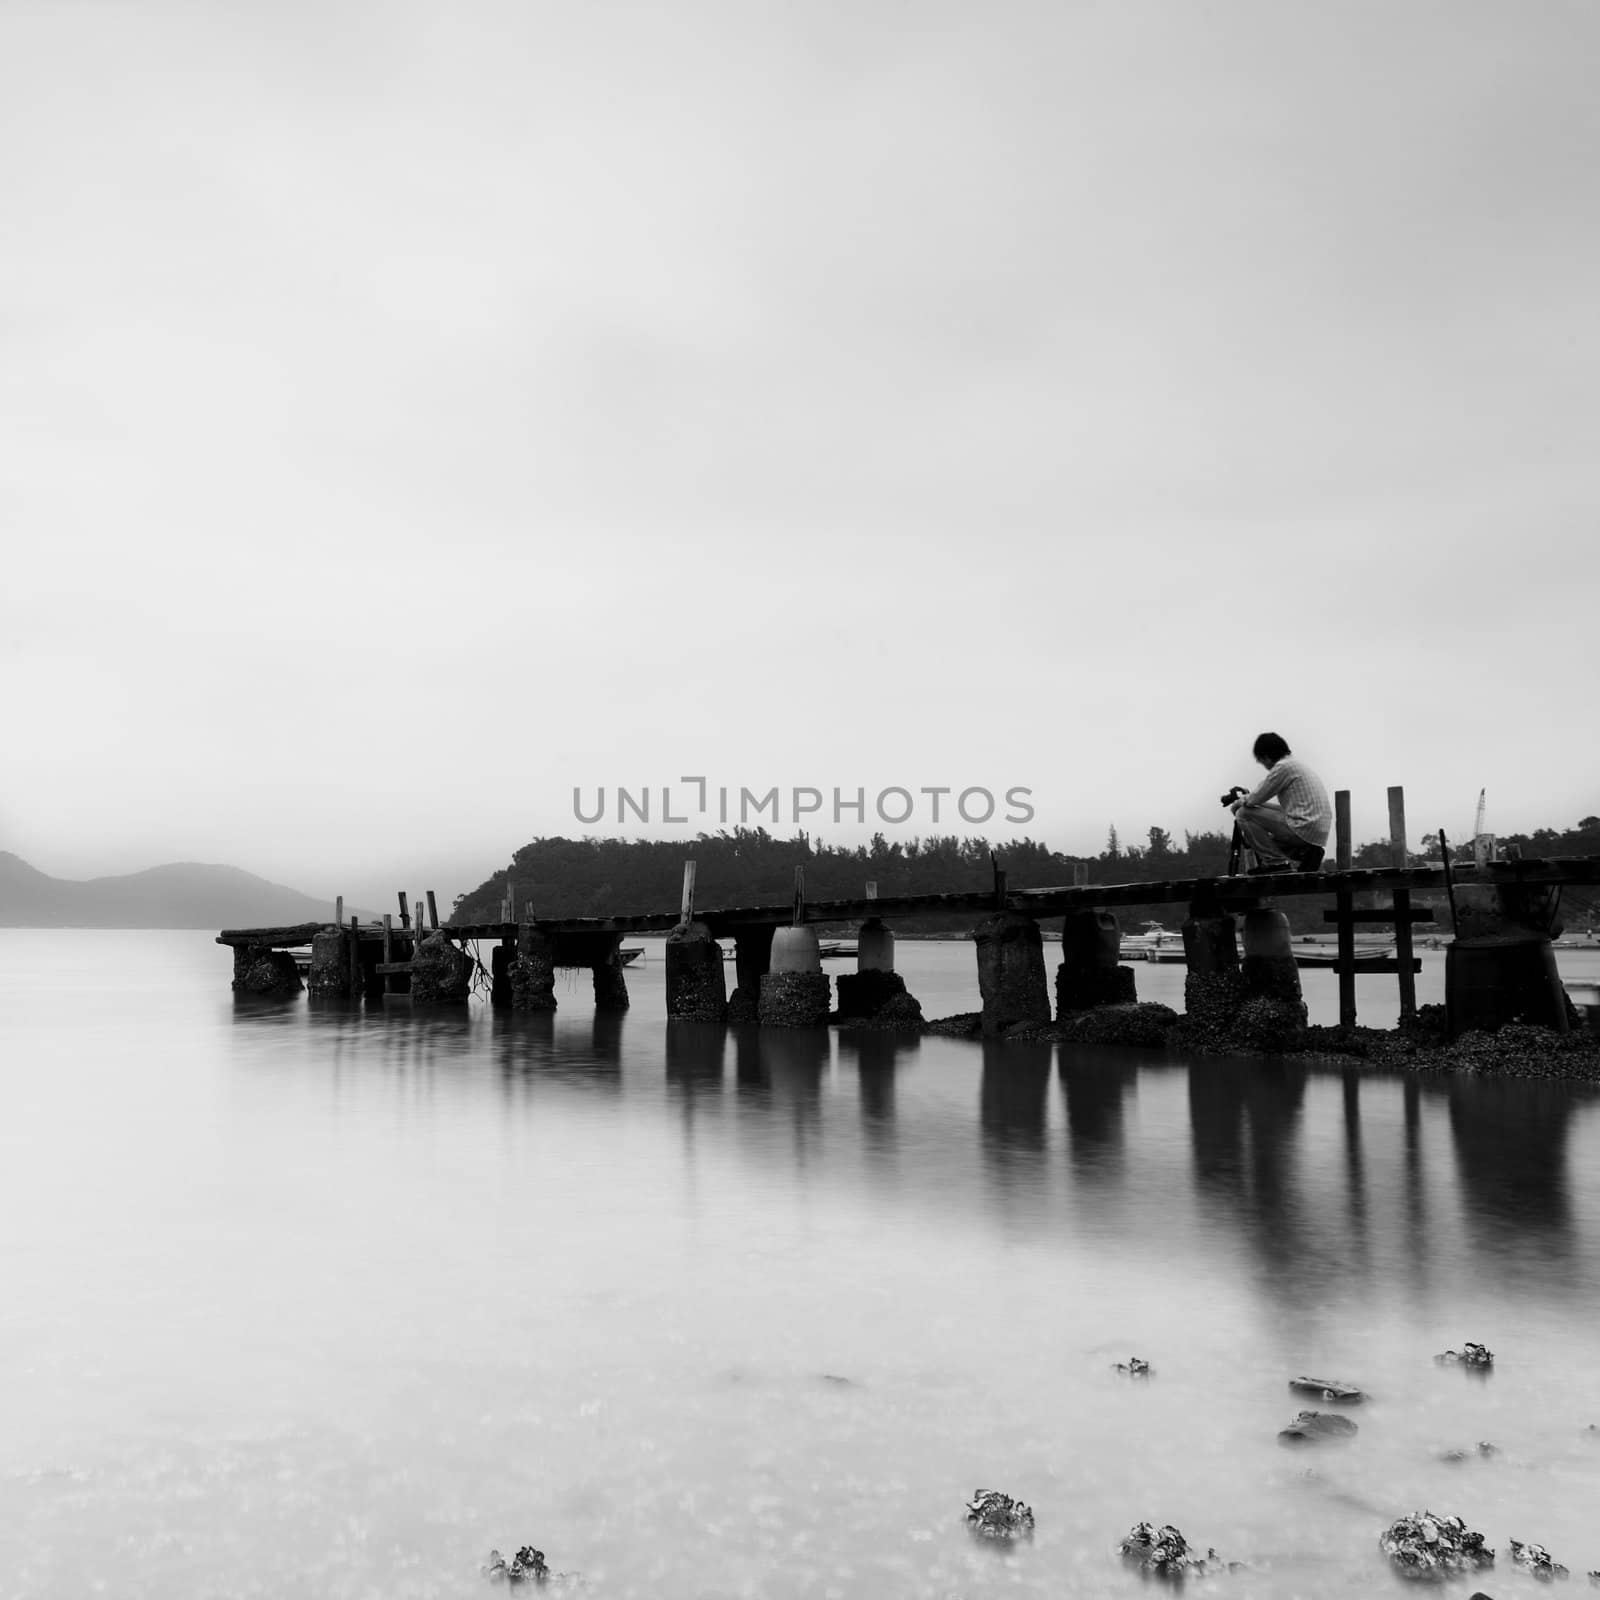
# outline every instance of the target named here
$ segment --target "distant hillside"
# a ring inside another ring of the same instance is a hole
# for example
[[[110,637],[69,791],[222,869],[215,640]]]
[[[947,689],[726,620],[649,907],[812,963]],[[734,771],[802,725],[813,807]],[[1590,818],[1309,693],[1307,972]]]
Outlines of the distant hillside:
[[[159,928],[193,928],[219,930],[225,927],[273,926],[333,920],[333,902],[314,898],[231,866],[178,862],[131,874],[80,881],[55,878],[41,872],[10,852],[0,852],[0,927]]]

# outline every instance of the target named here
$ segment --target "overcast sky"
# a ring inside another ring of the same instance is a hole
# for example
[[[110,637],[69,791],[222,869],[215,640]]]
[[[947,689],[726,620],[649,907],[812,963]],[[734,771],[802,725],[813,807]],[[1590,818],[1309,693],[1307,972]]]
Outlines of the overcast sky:
[[[1045,4],[845,3],[85,4],[7,0],[0,8],[0,521],[6,538],[0,638],[5,734],[0,846],[67,877],[182,859],[226,861],[317,893],[470,888],[533,835],[580,832],[572,792],[681,785],[867,790],[867,824],[809,819],[826,839],[865,836],[884,787],[1031,788],[1029,833],[1069,852],[1220,823],[1219,790],[1251,779],[1250,741],[1273,727],[1354,803],[1357,839],[1383,834],[1385,786],[1404,784],[1413,831],[1470,831],[1479,788],[1501,833],[1600,812],[1595,736],[1600,480],[1600,8],[1585,0]],[[932,831],[924,808],[890,836]]]

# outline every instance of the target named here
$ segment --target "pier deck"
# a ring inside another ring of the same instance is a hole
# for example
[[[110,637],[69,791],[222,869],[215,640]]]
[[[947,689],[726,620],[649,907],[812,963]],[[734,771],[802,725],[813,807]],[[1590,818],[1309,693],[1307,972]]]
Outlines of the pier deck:
[[[1003,909],[1034,918],[1135,905],[1204,902],[1226,909],[1259,903],[1264,898],[1447,890],[1446,874],[1440,866],[1213,877],[1133,883],[893,897],[805,901],[798,915],[795,903],[695,909],[693,918],[719,937],[744,929],[785,926],[800,922],[822,924],[906,917],[932,913],[986,915]],[[1451,868],[1450,878],[1456,884],[1600,886],[1600,857],[1502,861]],[[521,920],[547,934],[634,934],[671,931],[683,919],[677,910],[602,917],[529,917]],[[288,949],[308,944],[324,924],[310,923],[285,927],[223,930],[215,941],[222,945]],[[517,921],[442,926],[438,932],[453,940],[515,938]],[[380,924],[364,924],[359,929],[362,940],[381,940],[385,932]]]

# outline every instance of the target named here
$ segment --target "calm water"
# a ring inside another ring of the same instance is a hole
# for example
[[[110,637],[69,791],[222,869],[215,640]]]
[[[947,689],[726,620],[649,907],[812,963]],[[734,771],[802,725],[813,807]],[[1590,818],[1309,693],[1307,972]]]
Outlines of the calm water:
[[[621,1021],[594,1018],[585,981],[563,986],[555,1020],[315,1011],[306,1003],[235,1009],[228,958],[205,934],[0,933],[0,1375],[0,1596],[478,1596],[484,1553],[533,1541],[601,1597],[1148,1595],[1113,1552],[1134,1520],[1168,1521],[1252,1568],[1189,1593],[1324,1598],[1395,1590],[1374,1545],[1389,1519],[1422,1506],[1463,1515],[1503,1550],[1508,1536],[1543,1543],[1577,1575],[1600,1564],[1600,1441],[1592,1332],[1600,1305],[1600,1103],[1578,1088],[1309,1074],[1299,1067],[923,1042],[666,1026],[658,955],[628,973],[636,1009]],[[1273,1437],[1299,1407],[1285,1382],[1307,1370],[1370,1388],[1354,1443],[1326,1454],[1287,1452]],[[902,945],[902,967],[931,1015],[976,1004],[970,946]],[[1036,1507],[1037,1539],[1013,1554],[974,1546],[961,1517],[975,1487],[1003,1488]],[[1468,1339],[1490,1344],[1500,1363],[1486,1382],[1430,1359]],[[1145,997],[1181,994],[1182,968],[1140,970]],[[1483,1438],[1503,1454],[1451,1467],[1435,1456]],[[1363,1015],[1383,1021],[1392,992],[1363,979]],[[1493,1593],[1534,1592],[1503,1556]],[[1134,1352],[1156,1365],[1144,1383],[1111,1370]],[[1309,974],[1312,1009],[1328,1014],[1332,978]]]

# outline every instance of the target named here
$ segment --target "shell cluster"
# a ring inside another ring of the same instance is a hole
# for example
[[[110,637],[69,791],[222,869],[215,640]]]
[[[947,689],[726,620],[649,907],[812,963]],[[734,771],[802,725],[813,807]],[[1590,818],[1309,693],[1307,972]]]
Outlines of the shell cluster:
[[[1538,1544],[1524,1543],[1513,1539],[1508,1541],[1512,1562],[1527,1569],[1537,1578],[1546,1581],[1570,1576],[1568,1568],[1553,1561],[1548,1551]]]
[[[530,1581],[542,1585],[551,1576],[543,1553],[530,1545],[521,1547],[509,1562],[498,1550],[491,1550],[482,1567],[483,1574],[493,1580],[517,1584]]]
[[[1029,1506],[999,1491],[987,1491],[979,1489],[967,1505],[967,1521],[975,1535],[986,1539],[1005,1540],[1031,1537],[1034,1529],[1034,1514]]]
[[[1457,1364],[1474,1368],[1485,1369],[1494,1366],[1494,1355],[1485,1345],[1470,1342],[1465,1342],[1461,1350],[1447,1350],[1434,1358],[1439,1365]]]
[[[1203,1556],[1196,1553],[1176,1526],[1166,1525],[1156,1528],[1147,1522],[1141,1522],[1132,1528],[1121,1544],[1121,1553],[1124,1559],[1137,1565],[1143,1573],[1165,1578],[1180,1579],[1217,1570],[1220,1563],[1215,1549],[1207,1549]]]
[[[1439,1517],[1427,1510],[1399,1519],[1379,1537],[1380,1548],[1402,1575],[1415,1578],[1439,1578],[1475,1570],[1494,1564],[1494,1551],[1486,1546],[1483,1535],[1467,1528],[1460,1517]]]

